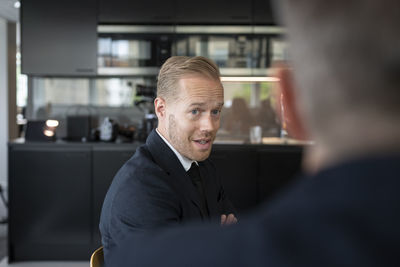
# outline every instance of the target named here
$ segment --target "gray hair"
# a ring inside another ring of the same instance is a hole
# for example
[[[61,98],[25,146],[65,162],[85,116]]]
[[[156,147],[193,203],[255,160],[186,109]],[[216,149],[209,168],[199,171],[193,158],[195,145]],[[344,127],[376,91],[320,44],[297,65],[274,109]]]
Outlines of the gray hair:
[[[331,145],[338,141],[338,136],[345,139],[352,131],[368,133],[370,127],[380,127],[377,125],[389,125],[400,119],[400,0],[338,0],[332,1],[310,0],[280,0],[284,20],[288,27],[288,36],[292,49],[291,53],[295,76],[299,89],[298,94],[301,104],[301,111],[306,119],[312,132],[320,136]]]

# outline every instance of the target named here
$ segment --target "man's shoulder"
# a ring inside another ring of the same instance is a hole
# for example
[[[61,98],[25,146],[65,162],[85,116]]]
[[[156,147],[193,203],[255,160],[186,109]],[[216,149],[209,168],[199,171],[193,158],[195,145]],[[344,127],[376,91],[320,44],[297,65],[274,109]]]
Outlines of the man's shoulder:
[[[400,179],[398,179],[398,174],[400,170],[396,160],[386,158],[384,159],[365,159],[352,162],[348,162],[323,170],[317,174],[308,176],[302,176],[284,190],[273,200],[267,204],[265,208],[268,212],[268,217],[296,217],[304,221],[308,220],[312,221],[316,219],[333,219],[338,222],[343,220],[343,223],[349,220],[349,214],[353,214],[352,218],[360,221],[369,220],[378,216],[384,216],[381,207],[386,207],[385,211],[387,216],[392,216],[400,201],[400,195],[397,191],[400,186]],[[400,222],[400,215],[396,217]]]
[[[157,165],[148,149],[144,144],[137,149],[135,153],[119,170],[114,177],[104,201],[102,214],[103,213],[110,217],[112,212],[127,212],[125,208],[128,206],[132,207],[131,211],[134,212],[141,208],[141,205],[135,205],[139,202],[145,202],[146,199],[155,192],[163,192],[163,194],[174,194],[168,180],[168,175],[161,167]]]
[[[145,174],[147,180],[152,177],[161,177],[166,174],[164,170],[157,164],[152,154],[146,145],[143,145],[138,148],[134,154],[121,168],[116,175],[114,179],[120,179],[117,177],[124,176],[129,176],[129,177],[141,180]]]
[[[146,144],[142,144],[144,145],[139,146],[132,157],[126,162],[129,163],[139,163],[136,165],[142,165],[142,163],[146,163],[149,165],[155,164],[154,160],[150,151],[147,145]]]

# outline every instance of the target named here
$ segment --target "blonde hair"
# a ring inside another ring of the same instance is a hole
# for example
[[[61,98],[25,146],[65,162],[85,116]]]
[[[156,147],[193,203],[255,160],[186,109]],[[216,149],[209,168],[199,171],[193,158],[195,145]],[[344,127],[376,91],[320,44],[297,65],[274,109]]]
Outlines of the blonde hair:
[[[218,68],[216,64],[211,60],[207,58],[199,56],[194,57],[178,56],[173,56],[168,59],[162,66],[159,73],[158,77],[157,88],[157,96],[165,99],[172,100],[177,96],[178,87],[177,85],[179,80],[185,76],[190,75],[200,75],[204,76],[213,80],[220,81],[220,73]]]

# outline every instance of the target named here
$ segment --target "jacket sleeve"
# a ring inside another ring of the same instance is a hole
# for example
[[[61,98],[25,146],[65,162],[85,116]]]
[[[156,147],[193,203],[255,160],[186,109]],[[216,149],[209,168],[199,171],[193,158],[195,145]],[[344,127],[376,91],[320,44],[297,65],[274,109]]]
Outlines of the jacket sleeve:
[[[228,214],[233,213],[237,218],[237,212],[234,206],[227,196],[226,197],[225,191],[222,184],[220,184],[219,196],[222,208],[222,214]]]

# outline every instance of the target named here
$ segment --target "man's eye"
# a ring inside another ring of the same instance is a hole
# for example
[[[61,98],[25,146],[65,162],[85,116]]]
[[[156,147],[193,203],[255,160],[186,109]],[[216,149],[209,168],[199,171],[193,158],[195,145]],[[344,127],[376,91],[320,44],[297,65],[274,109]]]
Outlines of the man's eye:
[[[200,112],[196,109],[194,110],[192,110],[191,113],[192,115],[196,115]]]
[[[211,111],[212,115],[218,115],[220,112],[220,110],[213,110]]]

